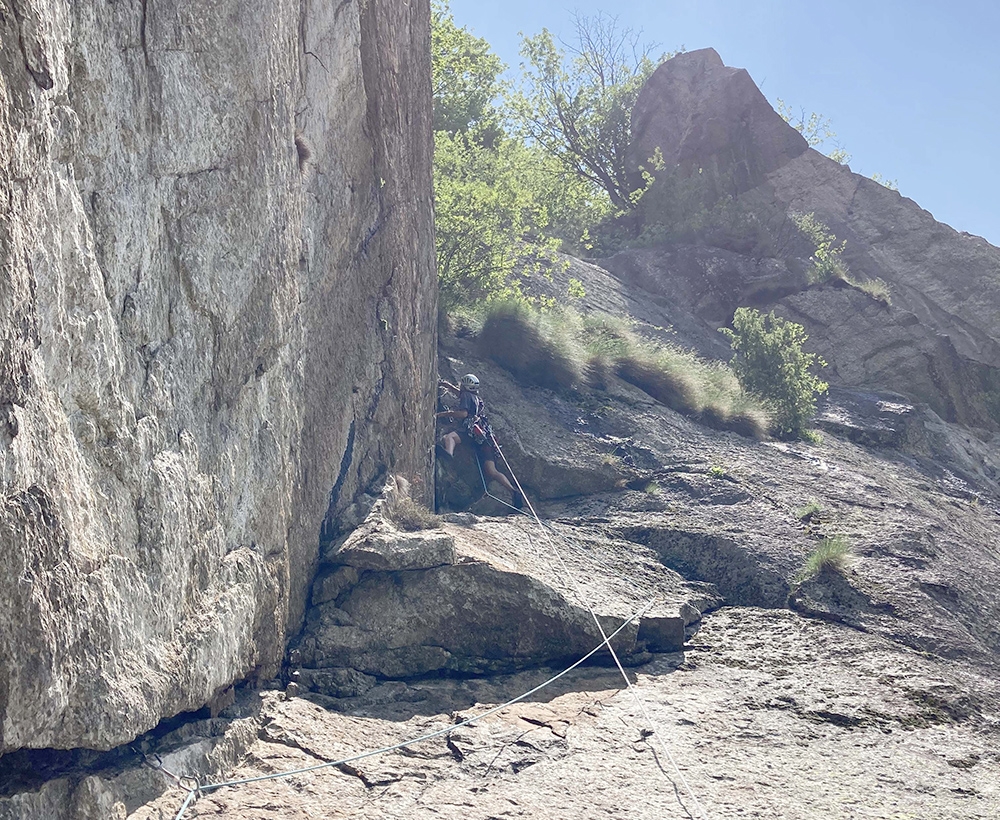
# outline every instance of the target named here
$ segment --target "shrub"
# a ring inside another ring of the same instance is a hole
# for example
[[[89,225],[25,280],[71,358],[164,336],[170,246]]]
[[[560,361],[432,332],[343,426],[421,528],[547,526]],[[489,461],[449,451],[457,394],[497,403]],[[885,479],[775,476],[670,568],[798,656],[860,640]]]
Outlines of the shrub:
[[[813,578],[825,571],[833,572],[842,574],[846,569],[853,553],[848,540],[842,535],[823,538],[817,547],[808,557],[796,580],[800,582]]]
[[[576,339],[576,318],[568,312],[536,310],[521,300],[495,301],[486,305],[483,326],[477,338],[480,350],[525,383],[549,387],[568,388],[582,380],[584,353]]]
[[[887,306],[891,304],[891,291],[889,286],[885,281],[879,278],[858,283],[854,282],[855,286],[873,299],[881,302]]]
[[[783,434],[798,437],[802,435],[807,422],[815,410],[817,394],[826,391],[828,385],[809,372],[814,363],[824,367],[826,363],[815,354],[803,352],[801,345],[808,339],[802,326],[776,317],[774,313],[764,315],[755,309],[740,308],[735,311],[732,330],[725,328],[720,329],[729,339],[735,353],[731,366],[743,389],[770,404],[774,411],[776,423]]]
[[[808,214],[792,214],[791,218],[802,234],[812,243],[814,250],[811,259],[812,267],[808,274],[808,279],[811,284],[824,283],[832,279],[849,280],[848,268],[841,258],[846,242],[837,243],[837,238],[826,225],[818,220],[812,212]]]

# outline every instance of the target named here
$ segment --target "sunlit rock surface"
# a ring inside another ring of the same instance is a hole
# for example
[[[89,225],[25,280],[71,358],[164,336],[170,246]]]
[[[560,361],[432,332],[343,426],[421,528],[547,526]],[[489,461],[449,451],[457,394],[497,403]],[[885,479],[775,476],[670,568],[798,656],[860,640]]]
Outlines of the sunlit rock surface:
[[[318,554],[321,527],[388,468],[428,484],[436,308],[430,180],[429,10],[426,3],[164,2],[123,3],[22,0],[0,13],[0,176],[3,180],[0,222],[0,546],[0,753],[22,747],[109,747],[128,741],[167,716],[200,707],[235,681],[277,670],[288,630],[297,631]]]

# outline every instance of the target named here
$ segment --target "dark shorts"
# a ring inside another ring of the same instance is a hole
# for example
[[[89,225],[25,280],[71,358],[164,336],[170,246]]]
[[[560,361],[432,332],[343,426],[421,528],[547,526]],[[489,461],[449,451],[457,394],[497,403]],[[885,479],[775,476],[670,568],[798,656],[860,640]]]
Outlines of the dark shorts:
[[[467,432],[461,430],[457,430],[462,443],[469,445],[478,456],[481,462],[492,460],[496,462],[498,458],[496,451],[492,444],[489,440],[482,444],[477,444]]]

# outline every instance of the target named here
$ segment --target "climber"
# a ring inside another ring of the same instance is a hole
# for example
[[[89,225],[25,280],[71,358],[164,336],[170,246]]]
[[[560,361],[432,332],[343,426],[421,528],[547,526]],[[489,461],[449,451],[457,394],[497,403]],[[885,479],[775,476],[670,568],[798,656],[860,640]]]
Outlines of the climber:
[[[470,373],[461,378],[459,387],[440,379],[438,385],[458,395],[459,402],[456,408],[436,413],[436,419],[453,423],[460,420],[462,431],[452,430],[445,434],[437,447],[447,458],[452,458],[457,445],[463,441],[469,444],[475,452],[487,479],[496,481],[512,493],[511,505],[520,510],[525,503],[522,494],[514,488],[509,479],[496,468],[498,449],[494,435],[485,414],[485,404],[478,395],[479,381],[475,375]]]

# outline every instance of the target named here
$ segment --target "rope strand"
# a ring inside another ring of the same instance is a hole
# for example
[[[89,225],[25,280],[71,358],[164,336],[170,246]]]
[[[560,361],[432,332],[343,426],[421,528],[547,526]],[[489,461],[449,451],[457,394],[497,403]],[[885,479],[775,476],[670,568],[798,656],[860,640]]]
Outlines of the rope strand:
[[[560,564],[566,577],[570,582],[569,587],[574,588],[579,599],[589,611],[618,669],[621,674],[630,693],[662,751],[685,788],[700,816],[704,820],[708,817],[694,792],[663,739],[663,733],[650,715],[632,682],[629,678],[595,611],[581,591],[580,585],[569,570],[563,558],[549,537],[549,545]],[[494,436],[493,445],[505,465],[536,523],[548,537],[549,530],[545,527],[527,496]],[[556,535],[568,542],[566,537],[556,531]]]
[[[447,734],[497,713],[533,695],[557,681],[584,663],[597,653],[632,622],[642,617],[655,604],[655,598],[631,615],[610,635],[599,644],[575,662],[540,684],[500,705],[453,725],[395,744],[359,753],[345,758],[288,771],[197,786],[190,789],[189,793],[174,820],[181,820],[193,800],[198,796],[224,788],[288,777],[343,765],[394,751]]]

